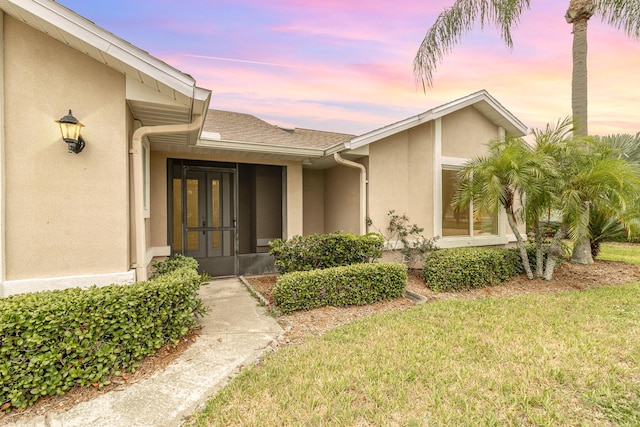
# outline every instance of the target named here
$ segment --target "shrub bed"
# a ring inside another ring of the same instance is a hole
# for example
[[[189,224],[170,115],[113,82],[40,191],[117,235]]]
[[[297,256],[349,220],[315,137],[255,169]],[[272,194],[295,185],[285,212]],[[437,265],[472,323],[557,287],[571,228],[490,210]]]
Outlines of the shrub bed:
[[[511,250],[498,248],[451,248],[434,251],[426,257],[423,274],[427,287],[437,292],[444,291],[456,291],[473,289],[498,284],[522,272],[522,266],[517,252]]]
[[[201,281],[196,270],[187,266],[174,269],[149,281],[126,285],[113,285],[85,290],[77,288],[11,296],[0,300],[0,404],[3,410],[28,406],[41,397],[62,394],[74,386],[103,386],[110,375],[135,370],[143,357],[151,354],[170,341],[175,342],[196,326],[195,316],[204,314],[204,308],[197,294]]]
[[[306,236],[296,236],[288,240],[277,239],[270,243],[270,253],[275,259],[275,264],[280,274],[298,271],[305,271],[370,262],[381,257],[384,243],[384,237],[377,233],[371,233],[361,236],[348,233],[317,234]]]
[[[328,305],[333,306],[363,305],[382,300],[387,300],[403,296],[407,281],[407,267],[401,264],[391,263],[364,263],[309,271],[288,273],[279,277],[274,288],[274,298],[276,305],[281,312],[286,314],[298,310],[304,310]]]

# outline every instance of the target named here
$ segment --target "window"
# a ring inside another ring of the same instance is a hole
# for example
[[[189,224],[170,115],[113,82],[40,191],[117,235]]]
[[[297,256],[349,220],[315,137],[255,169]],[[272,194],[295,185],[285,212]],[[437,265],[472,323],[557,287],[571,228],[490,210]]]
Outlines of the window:
[[[458,178],[457,174],[458,170],[452,168],[448,169],[442,168],[442,237],[447,237],[494,236],[498,235],[498,217],[497,213],[482,216],[472,221],[470,219],[472,210],[472,206],[463,211],[457,210],[452,207],[452,201],[458,187]]]

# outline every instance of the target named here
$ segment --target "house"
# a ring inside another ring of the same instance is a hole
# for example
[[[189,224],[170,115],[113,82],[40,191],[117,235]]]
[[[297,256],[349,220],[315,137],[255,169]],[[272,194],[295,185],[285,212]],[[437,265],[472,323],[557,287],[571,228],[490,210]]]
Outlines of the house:
[[[483,143],[506,134],[523,135],[527,128],[484,90],[423,113],[359,136],[295,128],[281,128],[247,114],[210,109],[211,91],[198,87],[194,79],[51,0],[0,0],[1,19],[0,96],[0,296],[48,289],[130,282],[147,279],[152,259],[180,252],[197,258],[204,269],[214,275],[258,274],[271,268],[267,243],[274,238],[339,230],[366,233],[366,216],[383,228],[388,209],[406,213],[431,236],[442,235],[440,246],[505,244],[510,238],[501,215],[474,222],[467,216],[454,214],[447,205],[455,184],[453,171],[468,158],[483,153]],[[80,138],[63,140],[59,123],[73,121],[72,116],[83,124]]]

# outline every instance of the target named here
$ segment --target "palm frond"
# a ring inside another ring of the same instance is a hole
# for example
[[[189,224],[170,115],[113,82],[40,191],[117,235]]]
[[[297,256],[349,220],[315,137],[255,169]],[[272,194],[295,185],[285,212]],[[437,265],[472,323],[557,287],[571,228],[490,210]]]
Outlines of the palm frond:
[[[436,19],[434,23],[427,32],[414,59],[414,73],[417,80],[421,81],[423,88],[431,87],[433,83],[433,74],[445,55],[451,51],[455,45],[461,41],[463,36],[470,32],[477,23],[482,29],[486,24],[491,24],[498,28],[502,39],[510,49],[514,45],[511,34],[512,30],[518,23],[523,10],[529,9],[529,0],[456,0],[452,7],[445,9]]]
[[[596,5],[597,15],[606,23],[625,32],[626,35],[633,38],[640,38],[640,0],[599,0]]]

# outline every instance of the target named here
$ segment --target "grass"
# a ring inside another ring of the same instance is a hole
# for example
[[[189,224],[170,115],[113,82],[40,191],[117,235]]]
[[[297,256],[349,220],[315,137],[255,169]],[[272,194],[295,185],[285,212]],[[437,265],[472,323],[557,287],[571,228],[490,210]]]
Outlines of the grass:
[[[627,262],[628,263],[640,264],[640,245],[614,245],[616,244],[603,243],[601,246],[601,250],[597,258],[603,260]]]
[[[238,425],[250,426],[321,425],[475,426],[640,425],[640,282],[622,286],[597,288],[583,291],[529,295],[503,299],[451,300],[429,303],[407,311],[390,312],[357,321],[300,345],[285,348],[269,355],[260,365],[246,369],[224,389],[210,400],[192,422],[199,426]]]

